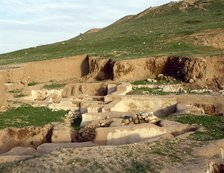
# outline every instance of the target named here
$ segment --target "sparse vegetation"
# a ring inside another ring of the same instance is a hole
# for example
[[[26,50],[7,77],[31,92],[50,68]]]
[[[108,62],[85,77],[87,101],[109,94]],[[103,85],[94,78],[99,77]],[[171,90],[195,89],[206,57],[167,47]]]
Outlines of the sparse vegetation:
[[[11,93],[12,93],[15,98],[24,97],[28,95],[22,93],[22,90],[16,89],[18,90],[12,90],[8,92]]]
[[[131,164],[130,164],[131,166],[129,167],[128,165],[125,169],[125,172],[132,173],[138,173],[136,172],[142,173],[146,173],[150,171],[154,171],[155,170],[150,167],[151,163],[146,162],[142,162],[136,159],[132,159],[134,160],[131,160]]]
[[[224,117],[222,116],[206,116],[208,115],[202,116],[186,115],[182,115],[177,117],[171,118],[179,122],[186,124],[197,124],[202,126],[206,128],[206,131],[204,132],[200,132],[196,131],[195,134],[193,134],[194,139],[199,140],[205,141],[210,140],[215,140],[224,138]]]
[[[207,10],[203,10],[192,7],[183,12],[179,8],[182,2],[174,3],[156,8],[153,10],[147,10],[141,14],[124,19],[97,32],[85,34],[81,34],[77,37],[73,39],[59,43],[14,52],[7,54],[0,55],[0,64],[6,64],[32,61],[36,61],[86,53],[99,56],[106,56],[115,59],[123,59],[137,57],[160,55],[197,55],[224,54],[224,50],[211,47],[201,46],[194,45],[185,39],[192,34],[209,29],[224,28],[224,18],[223,14],[224,0],[217,0],[206,6]],[[199,116],[191,115],[180,115],[166,118],[172,120],[185,124],[196,124],[202,126],[207,130],[194,131],[190,136],[186,136],[185,132],[189,132],[189,130],[173,127],[175,132],[170,133],[170,126],[175,126],[175,123],[162,126],[162,120],[160,125],[161,129],[158,126],[154,128],[165,132],[164,136],[154,130],[156,136],[150,138],[138,143],[116,146],[102,146],[74,148],[57,148],[55,151],[48,154],[40,154],[40,158],[34,157],[28,160],[11,162],[12,164],[0,164],[0,172],[28,172],[37,171],[41,172],[45,171],[54,172],[109,172],[146,173],[151,172],[156,173],[165,167],[177,166],[181,168],[186,162],[202,158],[194,153],[196,147],[202,146],[208,143],[207,141],[215,140],[224,138],[224,117],[203,115]],[[0,112],[0,129],[12,127],[20,128],[28,126],[42,126],[54,122],[62,122],[67,112],[63,110],[55,111],[45,107],[35,107],[28,105],[21,105],[23,106],[8,109],[4,112]],[[176,90],[166,89],[162,89],[160,85],[169,84],[178,84],[182,82],[174,79],[173,81],[157,80],[157,82],[138,81],[132,82],[133,91],[128,94],[160,95],[177,94],[190,92],[190,89],[177,88]],[[182,98],[178,98],[178,101],[158,101],[162,105],[158,110],[156,106],[154,111],[150,103],[142,109],[148,109],[156,114],[168,112],[167,110],[173,108],[173,104],[182,103]],[[79,104],[88,102],[96,104],[103,110],[107,110],[109,107],[103,107],[108,103],[114,104],[110,111],[116,110],[115,103],[112,103],[94,96],[93,98],[85,97]],[[133,134],[129,128],[123,132],[127,131],[127,135],[119,138],[112,137],[111,141],[125,140],[129,142],[128,137],[135,139],[143,139],[142,134]],[[45,85],[40,89],[58,89],[63,88],[65,84],[50,80],[49,84]],[[43,99],[34,99],[38,104],[42,100],[52,102],[57,102],[59,98],[53,95]],[[80,130],[81,116],[78,115],[71,126],[76,130]],[[23,90],[12,90],[11,93],[16,97],[24,97]],[[113,126],[120,125],[120,120],[113,118],[109,113],[106,119],[114,122]],[[136,103],[128,102],[128,106],[134,110],[141,103],[136,101]],[[140,87],[135,85],[147,85],[149,84],[158,85],[154,88]],[[129,120],[131,116],[123,115],[121,124],[125,120]],[[105,122],[96,122],[101,127],[108,127]],[[39,83],[32,81],[27,86],[33,86]],[[143,116],[139,118],[138,122],[145,123]],[[66,128],[66,132],[71,138],[71,130]],[[120,100],[123,102],[117,103],[126,106],[125,100]],[[91,141],[95,138],[95,134],[88,133],[94,137],[87,141]],[[127,124],[133,124],[133,117]],[[100,137],[105,136],[105,140],[108,140],[107,136],[98,134]],[[181,92],[163,92],[166,91],[179,91]],[[72,101],[69,97],[65,102]],[[145,126],[142,133],[148,129]],[[210,94],[206,90],[203,94]],[[132,129],[136,130],[139,126],[136,126]],[[181,134],[177,138],[175,134]],[[88,127],[88,131],[93,130]],[[116,129],[116,133],[121,131]],[[72,115],[76,116],[72,111]],[[55,128],[53,130],[60,131]],[[78,142],[78,134],[76,138]]]
[[[140,81],[135,81],[130,84],[135,85],[150,85],[150,84],[154,85],[158,85],[173,84],[179,84],[183,81],[177,80],[168,82],[164,80],[157,80],[157,82],[153,83],[155,82],[149,82],[145,80],[138,80]]]
[[[61,110],[59,111],[52,111],[51,109],[44,107],[33,107],[29,105],[22,105],[21,107],[13,108],[11,108],[4,112],[0,113],[0,129],[8,128],[11,127],[15,127],[19,128],[29,126],[43,126],[49,123],[54,122],[59,122],[63,121],[66,111]]]
[[[29,82],[28,85],[29,86],[34,86],[38,84],[38,82],[32,81],[33,82]]]
[[[66,85],[64,84],[57,83],[53,83],[48,85],[43,86],[44,89],[49,89],[47,90],[54,89],[59,89],[64,87]]]
[[[179,93],[163,92],[162,89],[154,88],[141,88],[133,87],[133,90],[127,94],[132,95],[162,95],[177,94],[181,94]]]

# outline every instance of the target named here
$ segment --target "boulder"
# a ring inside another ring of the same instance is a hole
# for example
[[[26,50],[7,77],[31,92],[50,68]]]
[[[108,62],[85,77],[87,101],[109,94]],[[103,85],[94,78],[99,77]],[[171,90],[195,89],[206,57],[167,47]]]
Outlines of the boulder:
[[[148,124],[150,123],[146,124],[132,125],[116,127],[100,128],[96,128],[96,136],[94,141],[96,144],[107,145],[117,145],[128,144],[136,142],[141,142],[139,141],[144,140],[162,135],[166,133],[166,129],[155,125],[153,124]]]

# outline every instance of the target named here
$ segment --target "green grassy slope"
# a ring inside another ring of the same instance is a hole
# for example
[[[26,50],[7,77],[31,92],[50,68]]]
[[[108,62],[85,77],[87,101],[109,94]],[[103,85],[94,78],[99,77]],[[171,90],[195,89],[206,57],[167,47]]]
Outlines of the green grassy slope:
[[[2,129],[12,127],[20,128],[29,126],[33,126],[40,127],[45,125],[49,123],[58,122],[63,122],[65,117],[64,115],[68,112],[63,110],[57,111],[53,111],[45,107],[33,107],[29,105],[22,105],[21,107],[15,108],[11,108],[4,112],[0,112],[0,129]]]
[[[223,50],[212,47],[204,46],[197,46],[186,39],[189,35],[210,29],[224,28],[224,0],[214,0],[210,2],[209,0],[198,0],[198,2],[194,5],[184,10],[180,10],[184,2],[171,3],[155,8],[146,10],[138,15],[132,16],[128,16],[109,26],[99,31],[99,32],[83,34],[70,40],[53,44],[18,51],[0,55],[0,65],[5,64],[34,61],[64,57],[74,55],[85,54],[109,57],[115,59],[124,59],[138,57],[160,55],[178,55],[185,56],[203,54],[203,55],[218,54],[224,54]]]

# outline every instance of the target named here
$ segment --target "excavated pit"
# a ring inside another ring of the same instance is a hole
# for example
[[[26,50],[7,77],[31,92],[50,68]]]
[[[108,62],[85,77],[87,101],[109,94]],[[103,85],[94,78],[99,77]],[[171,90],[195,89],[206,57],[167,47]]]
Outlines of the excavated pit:
[[[220,116],[224,114],[224,98],[220,96],[183,95],[151,96],[126,95],[133,87],[129,84],[119,84],[119,81],[129,81],[144,80],[148,78],[155,78],[160,74],[164,74],[186,82],[197,83],[202,87],[207,86],[215,81],[216,86],[223,88],[223,83],[224,61],[222,56],[193,58],[185,57],[155,57],[126,60],[116,61],[94,57],[82,56],[68,58],[30,63],[23,65],[19,68],[3,69],[0,72],[0,106],[6,106],[8,98],[8,91],[14,87],[13,89],[26,87],[29,88],[29,82],[45,83],[54,80],[54,82],[63,81],[68,82],[64,88],[52,90],[34,89],[29,96],[15,99],[19,102],[23,103],[48,106],[53,109],[61,109],[79,111],[82,115],[82,120],[81,127],[84,127],[90,123],[93,123],[91,127],[79,134],[83,135],[85,132],[85,136],[77,137],[78,141],[90,141],[95,142],[94,145],[117,145],[138,142],[153,138],[158,139],[162,136],[168,133],[175,137],[190,131],[197,130],[197,127],[191,127],[180,124],[163,121],[158,125],[139,121],[139,124],[132,125],[129,121],[126,126],[122,125],[124,117],[141,112],[151,112],[158,117],[161,117],[178,114],[201,114],[218,115]],[[49,132],[46,138],[46,142],[52,142],[51,137],[53,132]],[[60,131],[60,125],[56,129]],[[13,103],[15,98],[11,98]],[[179,130],[174,129],[178,126]],[[18,145],[16,140],[15,145]]]

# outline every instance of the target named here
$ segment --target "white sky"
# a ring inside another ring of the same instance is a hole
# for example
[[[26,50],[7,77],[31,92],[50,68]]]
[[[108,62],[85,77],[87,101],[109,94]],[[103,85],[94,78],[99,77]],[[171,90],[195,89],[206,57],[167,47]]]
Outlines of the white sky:
[[[24,48],[57,42],[71,38],[92,28],[102,28],[129,14],[135,14],[140,12],[151,6],[156,6],[167,3],[171,0],[91,0],[19,0],[0,0],[0,53],[4,53]]]

